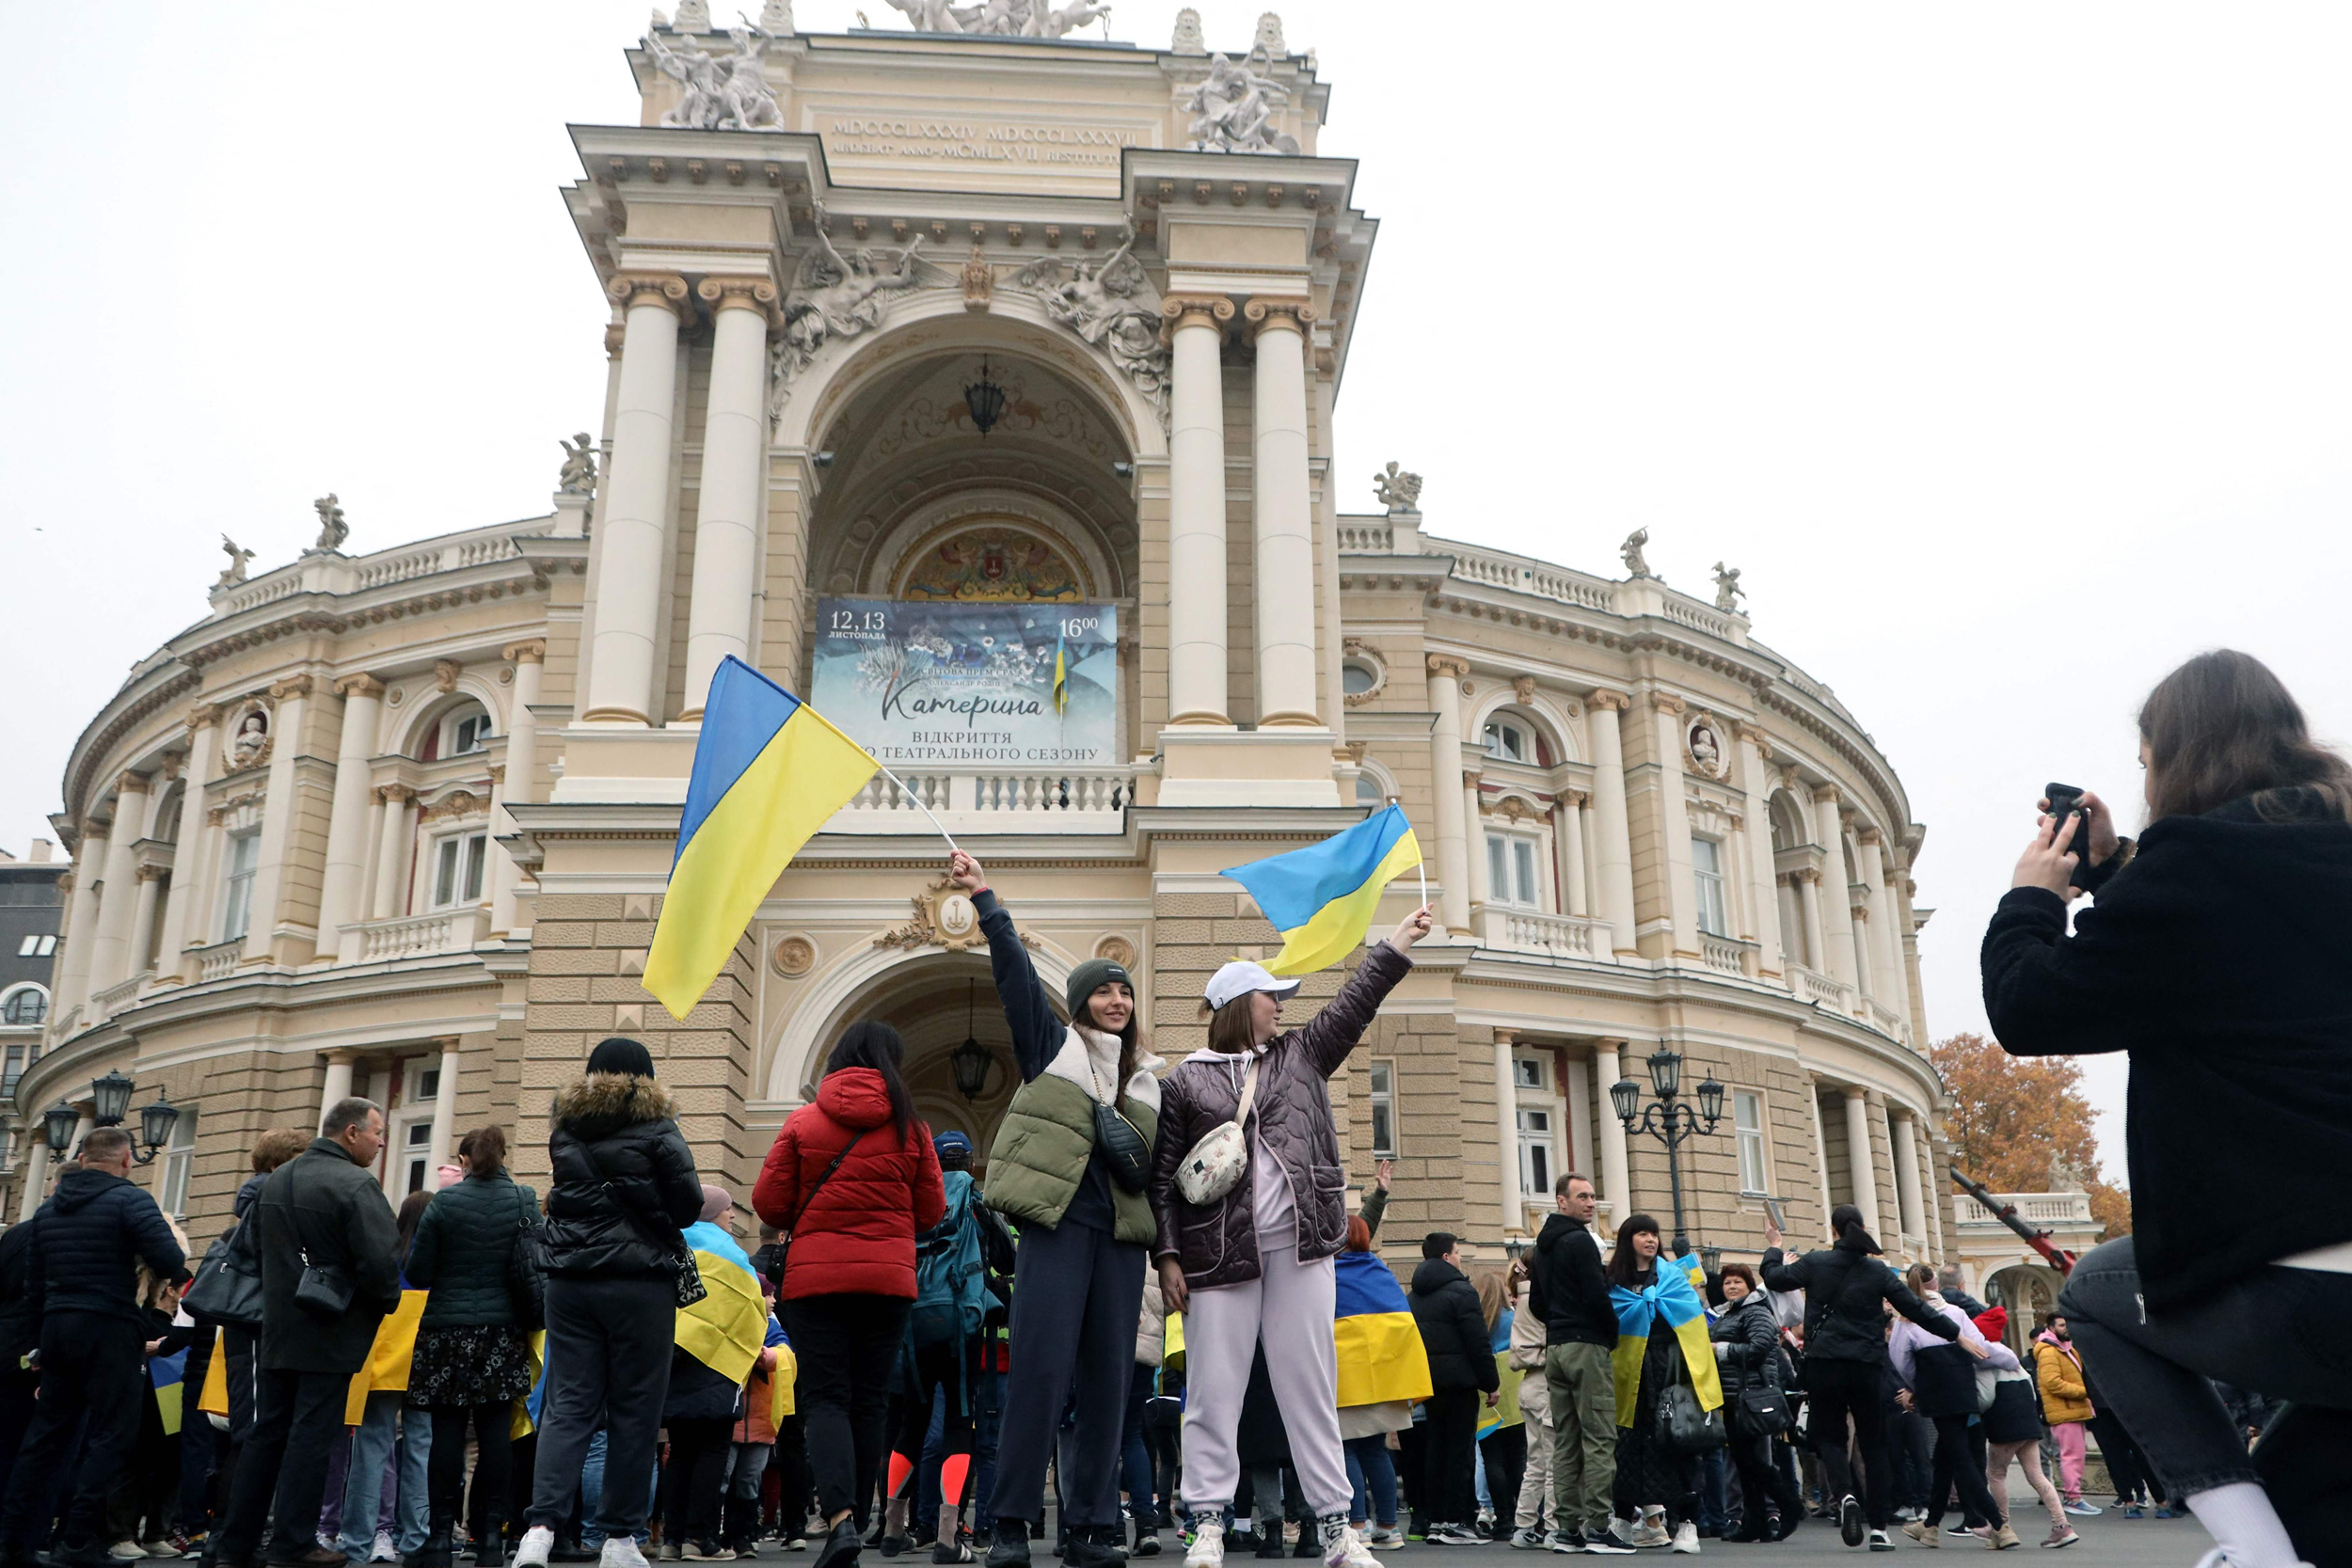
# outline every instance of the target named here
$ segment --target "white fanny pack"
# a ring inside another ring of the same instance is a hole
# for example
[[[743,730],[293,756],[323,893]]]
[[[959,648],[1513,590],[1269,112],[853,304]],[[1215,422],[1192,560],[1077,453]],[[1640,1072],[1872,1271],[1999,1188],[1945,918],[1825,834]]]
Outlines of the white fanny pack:
[[[1203,1206],[1216,1202],[1233,1189],[1248,1166],[1248,1152],[1245,1125],[1250,1113],[1262,1056],[1248,1068],[1235,1116],[1201,1137],[1186,1154],[1175,1176],[1179,1196],[1189,1205]]]

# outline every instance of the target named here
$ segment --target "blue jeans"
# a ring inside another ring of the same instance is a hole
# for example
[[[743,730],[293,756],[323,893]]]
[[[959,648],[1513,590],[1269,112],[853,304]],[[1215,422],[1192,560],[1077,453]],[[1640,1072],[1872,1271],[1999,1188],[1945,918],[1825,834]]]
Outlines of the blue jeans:
[[[369,1394],[361,1425],[352,1430],[348,1475],[342,1494],[339,1547],[350,1561],[366,1562],[372,1554],[376,1528],[385,1515],[382,1489],[388,1461],[398,1451],[396,1490],[392,1517],[396,1549],[405,1556],[420,1549],[428,1532],[426,1474],[430,1445],[430,1420],[422,1412],[405,1413],[404,1392],[379,1391]]]
[[[1697,1467],[1697,1524],[1703,1528],[1711,1528],[1720,1532],[1726,1525],[1726,1488],[1727,1456],[1725,1449],[1719,1448],[1701,1455]]]
[[[580,1481],[581,1516],[583,1521],[582,1543],[585,1547],[601,1548],[606,1535],[597,1521],[602,1497],[608,1437],[605,1431],[600,1429],[589,1439]],[[654,1481],[647,1495],[656,1496],[659,1490],[660,1468],[658,1462],[654,1467]],[[634,1536],[641,1547],[649,1537],[649,1529],[642,1529]]]
[[[1138,1362],[1133,1370],[1121,1436],[1122,1482],[1140,1533],[1156,1533],[1158,1508],[1154,1493],[1154,1471],[1144,1437],[1143,1418],[1145,1405],[1154,1390],[1158,1368]]]
[[[1347,1440],[1343,1446],[1347,1470],[1354,1491],[1351,1511],[1352,1523],[1372,1522],[1384,1528],[1395,1528],[1398,1512],[1396,1475],[1386,1433]]]

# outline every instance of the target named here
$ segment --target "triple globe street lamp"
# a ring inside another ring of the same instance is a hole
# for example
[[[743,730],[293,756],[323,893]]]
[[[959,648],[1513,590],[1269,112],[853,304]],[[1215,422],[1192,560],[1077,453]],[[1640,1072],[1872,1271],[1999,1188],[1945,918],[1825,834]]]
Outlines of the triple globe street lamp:
[[[160,1090],[156,1101],[139,1110],[141,1148],[133,1152],[135,1164],[150,1164],[167,1143],[181,1112]],[[135,1081],[116,1069],[92,1082],[92,1119],[95,1127],[113,1127],[125,1121]],[[71,1148],[80,1121],[80,1110],[69,1103],[60,1103],[43,1114],[44,1139],[53,1157],[62,1159]]]
[[[1628,1132],[1645,1132],[1665,1143],[1668,1158],[1674,1220],[1673,1257],[1688,1257],[1690,1246],[1685,1226],[1683,1192],[1677,1159],[1678,1146],[1692,1138],[1714,1131],[1722,1116],[1725,1087],[1709,1076],[1696,1087],[1697,1106],[1679,1099],[1682,1057],[1663,1047],[1645,1060],[1655,1099],[1643,1106],[1641,1085],[1630,1077],[1618,1081],[1609,1091],[1613,1110]]]

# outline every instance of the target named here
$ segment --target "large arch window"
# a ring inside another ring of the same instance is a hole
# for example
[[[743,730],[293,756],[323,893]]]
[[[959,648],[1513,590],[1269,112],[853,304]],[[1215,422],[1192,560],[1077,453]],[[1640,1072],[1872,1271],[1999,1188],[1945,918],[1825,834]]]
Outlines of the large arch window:
[[[493,720],[479,701],[468,700],[452,706],[426,731],[418,760],[430,762],[485,752],[495,732]]]
[[[47,1020],[50,1000],[48,990],[36,984],[27,984],[8,992],[5,999],[0,999],[0,1024],[24,1026],[40,1024]]]

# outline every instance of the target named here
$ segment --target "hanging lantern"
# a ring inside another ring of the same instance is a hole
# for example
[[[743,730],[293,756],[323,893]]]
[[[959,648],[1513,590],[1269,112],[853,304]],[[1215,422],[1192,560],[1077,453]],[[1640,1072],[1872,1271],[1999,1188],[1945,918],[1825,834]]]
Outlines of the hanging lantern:
[[[63,1157],[71,1148],[80,1119],[78,1110],[71,1105],[62,1103],[45,1112],[42,1119],[44,1135],[49,1149],[53,1156]]]
[[[993,382],[990,375],[987,359],[984,356],[980,379],[964,389],[966,405],[974,425],[982,436],[986,436],[1002,417],[1008,397],[1003,387]]]
[[[134,1079],[114,1069],[92,1084],[93,1117],[96,1127],[110,1127],[119,1125],[125,1119],[135,1085]]]
[[[148,1158],[142,1164],[151,1161],[157,1151],[169,1142],[173,1130],[182,1114],[180,1108],[169,1103],[167,1095],[159,1091],[158,1100],[140,1109],[141,1141]]]

